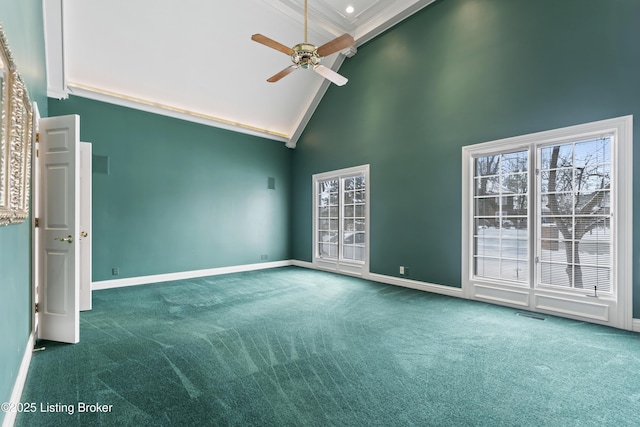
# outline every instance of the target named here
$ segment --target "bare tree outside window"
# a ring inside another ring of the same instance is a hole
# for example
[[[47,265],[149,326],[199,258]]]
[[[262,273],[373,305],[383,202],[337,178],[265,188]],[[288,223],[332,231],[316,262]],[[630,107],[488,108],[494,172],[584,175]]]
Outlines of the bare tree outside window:
[[[611,259],[610,255],[611,239],[610,227],[611,179],[611,137],[596,139],[541,148],[541,197],[540,201],[542,222],[553,231],[557,230],[557,238],[550,232],[542,236],[542,247],[548,249],[542,253],[541,262],[542,275],[541,282],[546,284],[583,289],[596,289],[600,291],[611,291],[610,266]],[[565,254],[560,254],[563,248]]]

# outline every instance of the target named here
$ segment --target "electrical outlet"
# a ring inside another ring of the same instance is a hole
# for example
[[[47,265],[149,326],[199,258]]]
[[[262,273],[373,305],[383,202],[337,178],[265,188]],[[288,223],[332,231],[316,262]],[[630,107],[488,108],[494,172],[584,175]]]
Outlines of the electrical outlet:
[[[400,266],[399,270],[399,274],[402,275],[406,274],[405,273],[405,268],[404,266]]]
[[[268,256],[267,254],[263,254],[262,256],[261,254],[261,260],[263,261],[268,260]]]
[[[112,270],[112,275],[119,275],[119,268],[117,267],[113,267]]]

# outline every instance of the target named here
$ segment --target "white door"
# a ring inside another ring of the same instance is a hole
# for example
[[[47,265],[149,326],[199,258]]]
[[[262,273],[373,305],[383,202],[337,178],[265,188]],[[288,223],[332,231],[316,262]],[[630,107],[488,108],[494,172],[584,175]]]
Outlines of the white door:
[[[80,253],[80,311],[92,310],[91,269],[92,271],[91,248],[92,243],[91,236],[91,217],[92,195],[91,191],[92,181],[92,144],[81,141],[80,147],[80,233],[78,238]]]
[[[39,194],[40,200],[39,236],[41,252],[38,257],[39,267],[39,301],[38,338],[69,343],[79,343],[79,311],[80,253],[78,247],[80,207],[78,195],[80,185],[79,162],[79,116],[71,115],[41,119],[39,124],[41,173]]]

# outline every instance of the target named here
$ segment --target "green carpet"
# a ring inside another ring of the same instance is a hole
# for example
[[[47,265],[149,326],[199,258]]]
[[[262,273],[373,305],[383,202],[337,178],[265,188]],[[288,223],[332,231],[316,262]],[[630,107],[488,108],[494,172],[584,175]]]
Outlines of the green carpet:
[[[37,403],[37,412],[18,414],[16,426],[202,426],[206,425],[341,426],[628,426],[640,423],[640,334],[549,316],[542,320],[519,316],[511,309],[300,268],[290,267],[94,292],[94,310],[81,315],[81,343],[72,346],[41,341],[47,350],[34,353],[22,401]],[[78,413],[79,403],[109,405],[104,413]],[[65,412],[41,412],[41,405],[48,408]]]

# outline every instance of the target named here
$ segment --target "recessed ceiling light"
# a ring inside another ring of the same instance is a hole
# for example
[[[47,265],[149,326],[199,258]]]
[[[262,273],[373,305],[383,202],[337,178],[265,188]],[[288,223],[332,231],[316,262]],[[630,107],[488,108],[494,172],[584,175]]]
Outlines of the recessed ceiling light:
[[[354,11],[355,10],[353,6],[349,5],[350,6],[347,6],[345,10],[347,14],[352,14]]]

